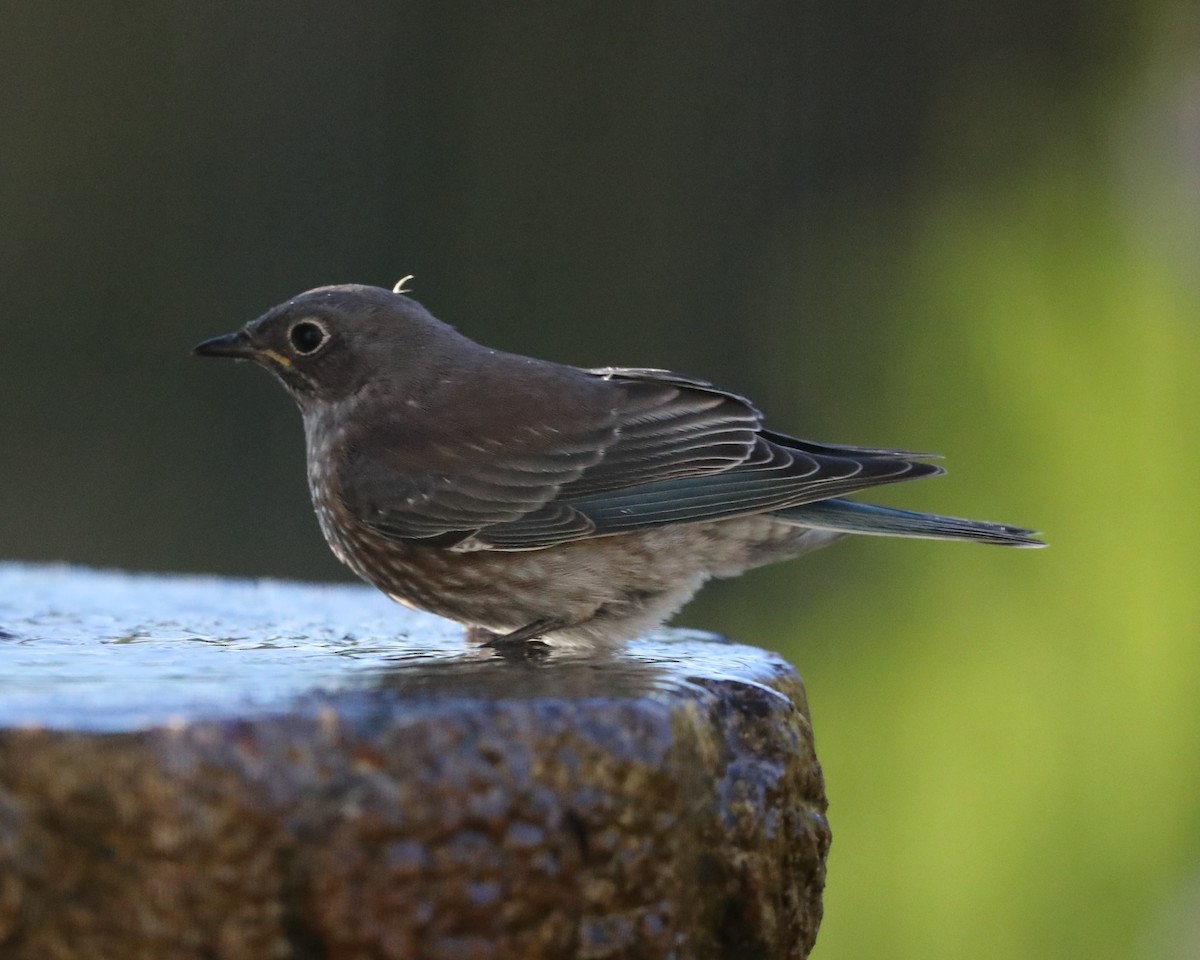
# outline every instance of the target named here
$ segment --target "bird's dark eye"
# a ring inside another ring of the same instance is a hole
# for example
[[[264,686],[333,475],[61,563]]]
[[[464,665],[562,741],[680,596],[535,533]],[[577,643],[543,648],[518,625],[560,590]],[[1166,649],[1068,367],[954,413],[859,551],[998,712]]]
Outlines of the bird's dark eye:
[[[298,322],[289,330],[288,337],[291,345],[297,354],[304,356],[311,355],[321,348],[329,338],[328,332],[318,323],[306,320]]]

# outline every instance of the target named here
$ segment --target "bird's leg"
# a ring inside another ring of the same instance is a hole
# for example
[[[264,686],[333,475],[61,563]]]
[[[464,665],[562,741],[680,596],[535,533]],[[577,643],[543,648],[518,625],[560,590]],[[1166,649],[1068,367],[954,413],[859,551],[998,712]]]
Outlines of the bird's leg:
[[[567,622],[559,618],[548,617],[539,619],[506,634],[492,636],[481,645],[502,652],[514,652],[518,650],[528,652],[548,646],[536,639],[549,632],[567,626]],[[473,639],[477,636],[472,628],[468,635]]]

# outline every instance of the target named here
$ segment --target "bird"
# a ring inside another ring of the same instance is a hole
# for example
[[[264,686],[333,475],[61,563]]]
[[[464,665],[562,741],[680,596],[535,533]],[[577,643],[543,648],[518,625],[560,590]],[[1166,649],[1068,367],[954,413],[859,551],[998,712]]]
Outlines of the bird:
[[[611,650],[664,624],[708,581],[805,554],[851,534],[954,540],[1019,547],[1043,546],[1034,531],[1014,526],[903,510],[846,499],[847,495],[882,485],[943,474],[934,454],[806,441],[768,428],[752,401],[705,381],[662,369],[630,367],[581,368],[488,348],[437,319],[404,289],[409,277],[392,288],[352,284],[317,287],[276,305],[235,332],[205,340],[193,349],[196,355],[251,360],[271,372],[297,403],[304,423],[308,487],[323,536],[339,561],[394,600],[459,622],[470,641],[506,654],[555,647]]]

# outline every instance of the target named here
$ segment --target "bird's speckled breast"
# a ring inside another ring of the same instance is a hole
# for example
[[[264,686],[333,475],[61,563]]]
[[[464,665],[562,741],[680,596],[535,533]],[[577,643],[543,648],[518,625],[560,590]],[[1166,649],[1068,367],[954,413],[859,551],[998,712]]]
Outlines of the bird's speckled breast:
[[[341,501],[337,487],[336,464],[338,460],[334,454],[343,446],[345,420],[334,406],[322,405],[314,411],[305,411],[304,420],[307,456],[307,478],[312,502],[324,537],[339,559],[363,576],[350,559],[352,553],[342,539],[342,531],[349,518]]]
[[[528,598],[540,596],[548,600],[541,588],[548,573],[539,555],[486,552],[467,553],[413,545],[385,536],[350,513],[343,500],[337,466],[344,458],[346,411],[330,405],[306,414],[307,474],[311,497],[322,533],[337,558],[355,573],[397,601],[463,622],[486,625],[503,630],[515,629],[544,615],[542,608],[529,604]]]

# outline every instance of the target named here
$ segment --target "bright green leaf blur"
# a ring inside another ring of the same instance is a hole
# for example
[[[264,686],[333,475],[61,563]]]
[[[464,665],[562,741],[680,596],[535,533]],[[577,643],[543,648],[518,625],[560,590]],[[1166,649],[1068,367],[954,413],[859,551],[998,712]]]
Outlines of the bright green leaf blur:
[[[1200,305],[1197,168],[1140,167],[1136,147],[1169,154],[1171,141],[1131,145],[1121,116],[1105,113],[1087,136],[1072,137],[1072,124],[1001,179],[963,181],[947,175],[922,205],[903,302],[904,330],[894,362],[892,435],[905,439],[904,422],[919,423],[953,454],[950,478],[921,493],[921,504],[948,512],[991,509],[996,519],[1040,527],[1052,546],[1046,551],[1005,551],[946,545],[888,545],[891,577],[825,593],[807,611],[805,635],[871,637],[857,649],[809,648],[802,637],[787,649],[808,678],[831,796],[834,835],[825,923],[815,957],[837,958],[1173,960],[1200,957],[1200,599],[1200,496]],[[1172,110],[1197,109],[1200,87],[1193,75],[1175,103],[1126,103],[1127,111],[1160,109],[1169,131]]]

